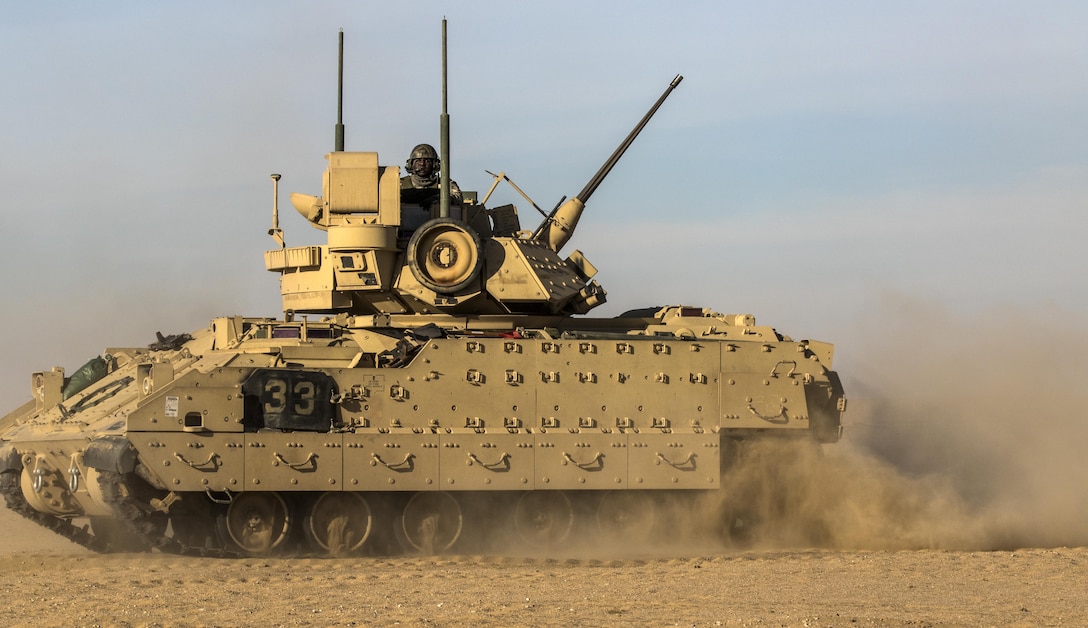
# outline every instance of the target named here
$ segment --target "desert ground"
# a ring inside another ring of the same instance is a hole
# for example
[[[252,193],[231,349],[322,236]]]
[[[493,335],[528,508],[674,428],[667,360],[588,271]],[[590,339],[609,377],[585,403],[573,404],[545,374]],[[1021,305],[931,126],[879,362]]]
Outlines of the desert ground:
[[[812,626],[903,625],[1088,625],[1088,548],[993,550],[927,550],[727,549],[669,557],[559,558],[485,555],[338,559],[294,558],[201,559],[159,553],[95,555],[4,510],[0,512],[0,588],[6,604],[0,624],[47,626],[142,626],[545,625]]]

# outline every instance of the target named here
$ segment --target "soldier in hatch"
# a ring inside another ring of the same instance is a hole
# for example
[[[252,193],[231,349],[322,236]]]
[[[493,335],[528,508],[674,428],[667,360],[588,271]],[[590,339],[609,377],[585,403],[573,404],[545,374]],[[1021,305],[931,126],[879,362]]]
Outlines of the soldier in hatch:
[[[414,148],[406,162],[405,168],[408,174],[401,178],[401,193],[403,201],[419,205],[422,209],[430,211],[432,204],[438,203],[440,192],[440,162],[437,152],[430,144],[420,144]],[[462,196],[456,183],[450,180],[450,197],[451,203],[461,204]]]

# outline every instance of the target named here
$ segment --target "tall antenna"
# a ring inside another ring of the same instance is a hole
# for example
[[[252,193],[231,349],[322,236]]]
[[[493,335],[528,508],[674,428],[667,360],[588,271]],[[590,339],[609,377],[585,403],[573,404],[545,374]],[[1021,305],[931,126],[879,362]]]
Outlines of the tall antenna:
[[[344,151],[344,126],[342,122],[343,118],[343,76],[344,54],[344,32],[342,28],[339,32],[338,84],[337,115],[337,122],[335,128],[335,146],[334,150],[340,152]]]
[[[280,174],[274,173],[270,175],[274,183],[273,187],[274,195],[273,203],[272,226],[267,232],[282,248],[286,248],[282,230],[279,225],[278,200],[278,183],[281,178]]]
[[[440,118],[440,217],[448,218],[450,214],[450,200],[449,127],[449,120],[447,96],[447,46],[446,42],[447,22],[445,16],[442,21],[442,112]]]

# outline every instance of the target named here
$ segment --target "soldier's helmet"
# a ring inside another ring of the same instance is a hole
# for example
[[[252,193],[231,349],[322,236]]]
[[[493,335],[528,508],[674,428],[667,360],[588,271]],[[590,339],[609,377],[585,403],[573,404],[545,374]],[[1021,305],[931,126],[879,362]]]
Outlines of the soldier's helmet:
[[[433,173],[439,169],[440,161],[436,150],[430,144],[418,144],[411,152],[409,157],[406,162],[406,168],[407,172],[415,174],[415,161],[418,159],[426,159],[432,161],[430,171]]]

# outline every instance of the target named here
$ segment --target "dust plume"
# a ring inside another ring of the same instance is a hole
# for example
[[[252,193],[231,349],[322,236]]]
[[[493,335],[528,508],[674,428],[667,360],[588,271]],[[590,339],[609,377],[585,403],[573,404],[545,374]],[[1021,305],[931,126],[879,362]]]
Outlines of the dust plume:
[[[735,527],[734,536],[762,546],[869,549],[928,548],[967,549],[1074,546],[1088,545],[1088,455],[1088,386],[1088,332],[1074,313],[1055,309],[1010,309],[967,318],[951,314],[939,307],[900,297],[888,297],[857,331],[852,366],[840,363],[852,404],[844,421],[846,431],[842,443],[821,448],[793,443],[759,443],[740,448],[735,465],[723,477],[723,517]]]
[[[831,549],[911,549],[937,547],[969,547],[980,534],[978,522],[970,518],[961,499],[949,484],[937,478],[907,478],[888,464],[856,452],[826,449],[804,441],[766,441],[741,444],[733,465],[723,476],[723,486],[716,505],[725,536],[735,547],[766,549],[826,548]]]

